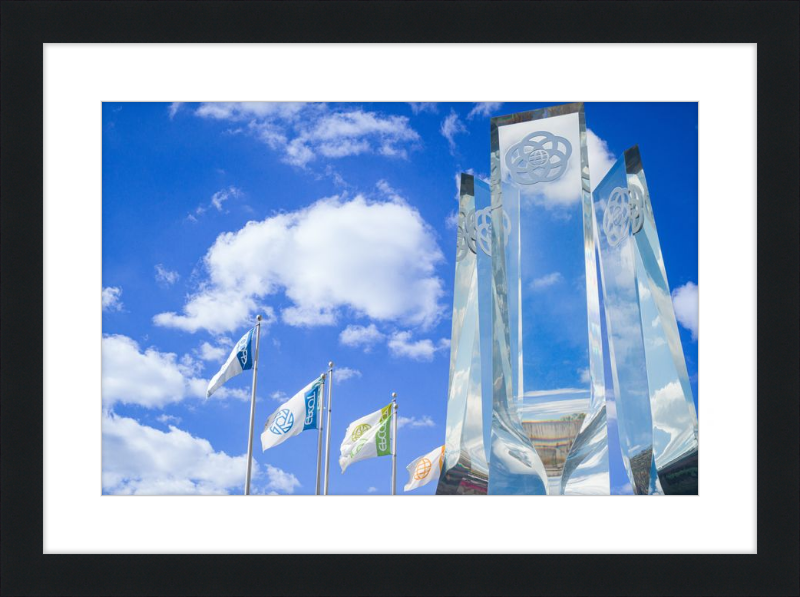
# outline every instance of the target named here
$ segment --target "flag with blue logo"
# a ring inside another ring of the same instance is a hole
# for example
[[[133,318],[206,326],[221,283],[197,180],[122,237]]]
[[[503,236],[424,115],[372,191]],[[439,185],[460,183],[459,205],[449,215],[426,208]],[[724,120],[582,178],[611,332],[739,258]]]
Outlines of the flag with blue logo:
[[[313,381],[284,403],[268,418],[261,435],[262,451],[278,445],[287,439],[309,429],[318,429],[321,423],[322,391],[325,376],[321,376]]]
[[[235,346],[227,360],[218,373],[210,380],[207,392],[207,398],[228,380],[246,370],[252,370],[255,358],[253,340],[256,331],[254,327],[244,335]]]

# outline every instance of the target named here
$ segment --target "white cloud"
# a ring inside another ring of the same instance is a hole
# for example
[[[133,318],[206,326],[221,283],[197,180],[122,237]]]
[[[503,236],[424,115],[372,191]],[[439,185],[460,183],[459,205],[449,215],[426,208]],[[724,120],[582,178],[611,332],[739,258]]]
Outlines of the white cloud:
[[[223,203],[231,198],[239,197],[243,194],[241,190],[234,186],[231,186],[226,189],[215,192],[211,199],[211,205],[221,212]]]
[[[310,104],[271,102],[245,102],[241,103],[207,103],[200,106],[195,113],[200,117],[233,121],[249,121],[246,131],[274,150],[282,153],[282,162],[304,168],[319,156],[335,159],[367,153],[375,153],[389,157],[407,158],[407,149],[413,148],[420,140],[419,134],[411,128],[407,117],[393,115],[388,116],[359,109],[332,111],[326,104],[314,103]],[[236,133],[246,130],[240,128],[231,132]]]
[[[416,114],[427,112],[435,113],[438,112],[438,107],[436,102],[407,102],[411,108],[413,113]]]
[[[535,279],[531,284],[532,290],[542,290],[550,287],[564,280],[561,272],[553,272],[540,277]]]
[[[276,401],[281,402],[285,402],[289,397],[285,392],[281,391],[274,391],[270,396],[270,398]]]
[[[451,152],[455,151],[456,146],[455,141],[455,137],[457,134],[466,133],[467,129],[460,120],[457,113],[452,108],[450,114],[442,121],[440,129],[441,134],[446,138],[449,144]]]
[[[158,495],[193,494],[226,494],[232,490],[236,493],[241,491],[244,483],[246,464],[246,455],[232,457],[223,452],[217,452],[207,440],[195,437],[188,433],[173,426],[166,432],[141,424],[134,419],[118,416],[113,413],[104,413],[102,423],[102,486],[104,492],[114,494]],[[260,470],[255,460],[253,466],[254,478],[259,476]]]
[[[173,119],[177,113],[183,106],[184,102],[172,102],[168,109],[170,119]]]
[[[264,488],[267,491],[288,494],[294,493],[295,489],[301,486],[300,482],[294,474],[288,473],[277,467],[266,463],[266,470],[267,482]]]
[[[207,342],[203,342],[200,346],[197,352],[198,356],[204,361],[217,362],[223,361],[231,352],[231,343],[225,339],[221,339],[219,345],[215,346]]]
[[[697,285],[692,282],[688,282],[672,291],[672,300],[677,320],[682,326],[691,332],[692,340],[697,340],[699,327],[699,290]]]
[[[172,415],[163,414],[158,416],[156,420],[162,423],[167,424],[176,424],[174,425],[180,424],[182,420],[181,417],[176,416]]]
[[[388,343],[388,347],[391,354],[396,357],[407,357],[415,360],[426,361],[431,361],[434,355],[437,351],[446,349],[449,345],[449,341],[442,339],[437,346],[429,339],[424,339],[412,341],[412,333],[408,331],[394,332],[389,339]]]
[[[359,378],[363,376],[359,370],[346,367],[340,367],[335,369],[335,375],[334,379],[339,382],[342,382],[352,378]]]
[[[458,225],[458,213],[455,209],[445,218],[445,224],[446,228],[451,229],[456,229]]]
[[[164,285],[169,286],[177,282],[180,277],[178,272],[169,270],[164,267],[163,264],[158,264],[154,267],[156,272],[155,277],[156,281]]]
[[[398,416],[397,425],[398,429],[406,426],[413,428],[434,427],[435,423],[431,417],[427,415],[424,415],[418,418],[416,417],[410,417]]]
[[[502,102],[480,102],[475,104],[475,105],[466,118],[471,119],[477,116],[488,117],[494,112],[502,106]]]
[[[116,311],[121,311],[123,307],[123,304],[120,299],[122,293],[122,289],[118,287],[104,287],[102,290],[102,310],[111,312]]]
[[[613,153],[609,149],[606,141],[598,137],[591,129],[587,129],[587,149],[591,176],[592,190],[599,184],[616,161]]]
[[[339,339],[341,343],[347,346],[356,347],[363,346],[368,352],[373,345],[384,340],[386,336],[378,330],[374,323],[367,326],[353,325],[348,325],[340,334]]]
[[[135,404],[149,408],[160,408],[168,404],[178,402],[186,398],[205,398],[208,381],[196,376],[202,365],[194,361],[189,355],[184,355],[179,361],[175,353],[163,353],[153,348],[149,348],[142,352],[137,342],[130,338],[122,335],[107,335],[102,338],[102,377],[101,384],[103,404],[108,408],[116,403]],[[214,394],[214,398],[232,398],[246,400],[249,396],[246,390],[238,388],[234,389],[221,388]]]
[[[220,235],[204,257],[204,265],[208,278],[184,306],[183,314],[169,312],[154,316],[155,324],[193,332],[204,328],[216,334],[235,330],[252,321],[254,312],[264,298],[282,291],[293,305],[282,311],[283,322],[297,326],[332,325],[343,310],[379,321],[398,321],[410,325],[430,326],[437,322],[442,313],[443,282],[435,273],[435,266],[444,260],[436,241],[436,233],[422,219],[415,208],[396,202],[370,202],[358,195],[349,202],[336,197],[321,200],[306,209],[272,216],[260,222],[250,222],[239,231]]]
[[[367,493],[375,493],[378,491],[376,487],[372,486],[371,486],[367,489]]]

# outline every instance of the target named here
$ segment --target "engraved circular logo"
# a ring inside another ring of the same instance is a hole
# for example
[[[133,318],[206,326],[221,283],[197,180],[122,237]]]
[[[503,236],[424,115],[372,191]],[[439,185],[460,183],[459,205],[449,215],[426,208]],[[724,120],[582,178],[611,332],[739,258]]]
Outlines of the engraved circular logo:
[[[505,162],[512,180],[520,185],[531,185],[541,182],[553,182],[562,176],[566,170],[573,148],[567,139],[544,131],[538,131],[529,135],[521,141],[510,148],[505,157]]]
[[[642,192],[639,187],[634,185],[629,187],[628,193],[631,225],[631,232],[635,234],[640,231],[643,225],[645,213],[644,200]]]
[[[415,480],[421,480],[427,477],[430,473],[432,466],[431,461],[427,458],[423,457],[417,464],[413,476]]]
[[[476,212],[475,217],[476,239],[478,244],[486,255],[491,256],[492,230],[492,207],[487,207]],[[502,211],[503,225],[505,233],[504,238],[504,244],[507,246],[511,229],[510,219],[504,210]]]
[[[282,409],[277,415],[269,429],[273,434],[280,435],[287,433],[292,427],[294,423],[294,414],[288,409]]]
[[[618,186],[611,193],[603,216],[603,228],[610,246],[616,246],[627,237],[629,233],[636,234],[642,229],[645,214],[644,199],[640,188],[633,186],[629,190]]]
[[[456,259],[459,261],[466,257],[469,252],[476,253],[476,248],[475,211],[464,212],[462,209],[459,213],[459,220],[457,238],[457,250]]]
[[[351,434],[351,441],[355,442],[360,438],[361,438],[363,434],[367,432],[371,427],[369,424],[364,423],[356,427]]]

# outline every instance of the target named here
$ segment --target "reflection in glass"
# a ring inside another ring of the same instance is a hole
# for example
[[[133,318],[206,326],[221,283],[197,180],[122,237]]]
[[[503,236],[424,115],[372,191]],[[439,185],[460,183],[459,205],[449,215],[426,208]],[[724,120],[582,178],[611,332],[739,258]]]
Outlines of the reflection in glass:
[[[593,200],[598,230],[598,241],[611,364],[623,460],[635,494],[696,494],[698,475],[698,436],[697,417],[670,294],[650,197],[638,149],[634,147],[626,151],[594,191]]]
[[[582,104],[572,104],[495,118],[491,122],[491,199],[493,231],[493,410],[489,494],[609,493],[604,380],[594,238],[585,119]],[[570,450],[581,452],[570,459]]]
[[[486,240],[490,235],[480,213],[484,205],[489,206],[489,187],[467,174],[461,174],[460,190],[451,350],[444,464],[437,488],[437,494],[486,494],[489,474],[484,438],[484,429],[491,429],[483,423],[484,412],[491,416],[490,403],[488,411],[482,404],[483,396],[491,396],[491,353],[488,347],[491,340],[491,315],[490,272],[485,262],[481,268],[481,253],[486,262]]]

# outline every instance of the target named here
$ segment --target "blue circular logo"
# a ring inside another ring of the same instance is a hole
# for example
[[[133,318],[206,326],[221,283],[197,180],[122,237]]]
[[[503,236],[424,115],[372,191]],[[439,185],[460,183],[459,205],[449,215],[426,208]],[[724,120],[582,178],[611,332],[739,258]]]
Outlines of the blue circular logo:
[[[277,435],[281,435],[289,432],[294,423],[294,414],[288,409],[282,409],[277,415],[269,429],[273,433]]]

